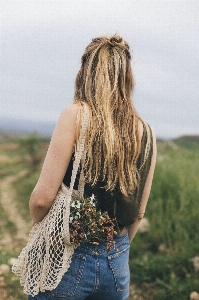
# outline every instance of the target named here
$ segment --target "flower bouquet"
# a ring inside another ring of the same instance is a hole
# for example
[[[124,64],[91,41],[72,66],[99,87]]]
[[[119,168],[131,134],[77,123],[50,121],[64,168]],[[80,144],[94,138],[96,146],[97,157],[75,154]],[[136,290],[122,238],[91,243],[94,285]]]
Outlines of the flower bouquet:
[[[109,251],[114,243],[113,238],[117,233],[114,229],[114,219],[110,218],[107,211],[103,212],[97,209],[97,201],[93,195],[88,198],[75,198],[71,204],[69,222],[70,239],[72,243],[76,244],[77,247],[82,243],[89,243],[97,245],[101,242],[106,241],[107,243],[107,252]]]

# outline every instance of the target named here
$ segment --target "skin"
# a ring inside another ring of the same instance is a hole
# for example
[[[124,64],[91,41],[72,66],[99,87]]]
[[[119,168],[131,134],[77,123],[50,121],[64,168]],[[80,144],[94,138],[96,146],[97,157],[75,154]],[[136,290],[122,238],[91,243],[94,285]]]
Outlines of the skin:
[[[140,222],[144,215],[146,207],[150,193],[154,172],[156,161],[157,152],[156,139],[155,133],[153,129],[152,128],[153,140],[153,152],[150,169],[148,174],[146,182],[142,196],[140,211],[139,212],[138,217],[134,223],[129,226],[128,227],[128,231],[130,243],[132,241],[136,234],[139,227]],[[141,137],[143,132],[143,128],[142,124],[140,124],[139,129],[140,139]],[[142,126],[142,130],[141,128]]]
[[[32,221],[32,225],[42,220],[49,210],[57,193],[69,164],[74,147],[76,135],[76,130],[77,108],[75,104],[71,104],[62,111],[52,136],[51,140],[38,181],[31,195],[29,204]],[[154,147],[154,151],[151,166],[142,197],[142,202],[140,212],[141,213],[145,211],[146,206],[150,192],[156,159],[156,146],[155,135],[153,131]],[[138,229],[139,224],[142,219],[138,218],[135,223],[128,227],[130,241],[132,241]],[[138,130],[140,138],[141,139],[143,131],[143,126],[140,121]],[[77,129],[77,131],[81,130],[79,124]]]
[[[72,104],[68,106],[62,111],[56,126],[53,133],[51,140],[44,162],[39,179],[31,195],[29,204],[31,217],[32,217],[32,225],[42,220],[49,210],[60,186],[70,161],[74,146],[76,133],[76,126],[77,110],[76,106]]]

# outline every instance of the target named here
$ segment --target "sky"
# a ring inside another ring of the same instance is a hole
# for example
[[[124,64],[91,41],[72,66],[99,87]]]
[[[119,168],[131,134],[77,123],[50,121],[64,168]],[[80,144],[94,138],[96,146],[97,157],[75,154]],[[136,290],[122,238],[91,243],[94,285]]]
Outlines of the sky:
[[[1,0],[1,40],[0,101],[0,117],[35,121],[56,122],[62,109],[67,105],[73,102],[74,86],[75,77],[80,67],[81,57],[86,46],[97,36],[119,34],[129,43],[133,57],[132,62],[132,68],[136,83],[133,95],[133,102],[140,116],[154,128],[159,138],[173,138],[183,135],[199,134],[199,0],[193,0],[169,0],[110,0],[31,0]]]

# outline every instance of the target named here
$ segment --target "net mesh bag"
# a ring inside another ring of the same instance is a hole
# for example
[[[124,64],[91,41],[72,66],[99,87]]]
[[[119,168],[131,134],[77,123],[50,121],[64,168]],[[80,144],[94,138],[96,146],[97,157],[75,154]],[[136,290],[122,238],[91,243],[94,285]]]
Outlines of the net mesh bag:
[[[73,188],[76,176],[80,162],[84,155],[84,145],[86,132],[88,121],[88,108],[84,104],[84,111],[82,125],[75,155],[75,159],[73,163],[73,169],[71,179],[70,188],[67,188],[62,182],[62,184],[58,192],[48,213],[41,222],[34,225],[29,235],[29,241],[24,249],[23,248],[18,258],[12,267],[12,271],[18,276],[20,276],[20,282],[24,289],[25,294],[34,296],[46,290],[52,290],[57,287],[64,273],[68,270],[75,247],[75,245],[70,243],[69,222],[70,208],[70,204],[72,200]],[[82,197],[84,184],[83,180],[82,171],[78,188],[78,194]]]

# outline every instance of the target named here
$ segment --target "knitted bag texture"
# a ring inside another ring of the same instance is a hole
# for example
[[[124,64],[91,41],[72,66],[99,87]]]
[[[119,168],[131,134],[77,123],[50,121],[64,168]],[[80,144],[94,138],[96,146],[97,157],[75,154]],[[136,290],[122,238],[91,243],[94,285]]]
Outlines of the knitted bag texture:
[[[69,223],[70,207],[72,200],[74,191],[73,189],[75,180],[80,163],[84,156],[84,146],[89,113],[86,105],[84,105],[84,112],[80,134],[75,154],[75,158],[73,164],[73,168],[70,186],[68,189],[62,182],[62,184],[58,192],[48,213],[41,222],[35,224],[29,234],[29,241],[24,249],[23,248],[18,258],[12,267],[12,271],[18,276],[20,276],[20,282],[24,289],[24,294],[35,296],[41,291],[42,292],[55,289],[61,280],[64,273],[68,270],[75,247],[75,245],[70,243]],[[79,184],[77,192],[79,196],[83,196],[84,184],[83,176],[81,171]]]

